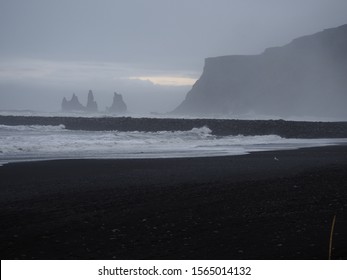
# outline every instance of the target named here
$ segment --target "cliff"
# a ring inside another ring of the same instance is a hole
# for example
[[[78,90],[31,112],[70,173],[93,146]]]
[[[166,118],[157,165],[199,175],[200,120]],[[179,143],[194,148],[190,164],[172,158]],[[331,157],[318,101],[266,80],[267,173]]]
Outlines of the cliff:
[[[204,69],[200,78],[186,95],[186,99],[174,110],[174,114],[207,115],[240,115],[250,113],[265,115],[286,116],[302,116],[347,117],[347,111],[345,105],[347,101],[347,24],[336,28],[328,29],[312,35],[301,37],[282,47],[269,48],[259,55],[235,55],[210,58],[206,58]]]

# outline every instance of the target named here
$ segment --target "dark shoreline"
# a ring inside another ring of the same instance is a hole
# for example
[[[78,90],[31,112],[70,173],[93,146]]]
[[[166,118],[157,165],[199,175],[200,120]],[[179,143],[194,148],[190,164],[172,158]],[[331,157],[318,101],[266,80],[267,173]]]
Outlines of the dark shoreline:
[[[9,125],[58,125],[63,124],[67,129],[76,130],[80,130],[103,131],[107,130],[128,131],[145,131],[149,132],[164,131],[190,130],[196,127],[201,127],[206,126],[211,129],[213,134],[220,136],[241,134],[246,136],[257,135],[268,135],[273,134],[288,138],[347,138],[347,122],[319,122],[297,121],[271,120],[244,120],[222,119],[205,119],[145,118],[117,117],[88,118],[86,117],[49,117],[27,116],[0,116],[0,124]]]
[[[336,214],[333,259],[347,259],[347,145],[284,151],[257,152],[250,155],[203,158],[117,160],[58,160],[54,161],[6,164],[0,168],[1,242],[0,251],[1,259],[308,259],[326,259],[328,255],[328,243],[332,219]]]

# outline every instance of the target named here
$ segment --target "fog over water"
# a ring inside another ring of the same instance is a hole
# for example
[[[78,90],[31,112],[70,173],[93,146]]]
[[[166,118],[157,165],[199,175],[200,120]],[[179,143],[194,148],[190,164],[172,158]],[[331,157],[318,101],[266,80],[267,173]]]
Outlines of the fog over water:
[[[269,47],[287,44],[295,38],[347,23],[347,0],[266,0],[262,1],[248,0],[179,0],[175,1],[161,0],[94,1],[90,0],[60,1],[36,0],[2,0],[0,4],[0,110],[18,110],[59,111],[62,97],[70,98],[75,92],[82,104],[86,103],[88,90],[92,89],[101,111],[111,104],[114,90],[122,94],[130,112],[134,114],[147,114],[151,112],[169,112],[180,104],[191,87],[201,74],[205,58],[210,57],[235,54],[259,54]]]

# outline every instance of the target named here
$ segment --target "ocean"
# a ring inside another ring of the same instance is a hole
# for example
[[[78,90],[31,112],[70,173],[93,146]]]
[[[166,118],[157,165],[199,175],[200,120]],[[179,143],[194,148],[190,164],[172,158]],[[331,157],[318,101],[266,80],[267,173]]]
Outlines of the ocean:
[[[343,143],[347,143],[347,139],[288,139],[275,135],[253,136],[219,136],[213,135],[210,129],[206,126],[186,131],[169,131],[147,132],[133,131],[129,132],[111,131],[98,131],[68,130],[63,125],[53,126],[31,125],[22,125],[14,126],[0,125],[0,165],[11,162],[41,160],[64,159],[98,159],[153,158],[200,157],[237,155],[258,151],[283,150],[332,145]]]

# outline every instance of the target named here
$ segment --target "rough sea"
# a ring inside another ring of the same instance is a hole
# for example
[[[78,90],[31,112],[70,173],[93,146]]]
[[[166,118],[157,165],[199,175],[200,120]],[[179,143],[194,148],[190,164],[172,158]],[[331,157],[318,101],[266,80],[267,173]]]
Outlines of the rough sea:
[[[113,159],[132,158],[160,158],[193,157],[240,155],[256,151],[283,150],[331,145],[347,142],[347,139],[286,139],[276,135],[256,136],[214,136],[208,127],[195,128],[189,131],[172,131],[144,132],[134,131],[130,132],[108,131],[95,131],[67,130],[63,125],[55,126],[40,126],[36,125],[26,126],[14,126],[0,125],[0,165],[10,162],[35,160],[105,158]]]

